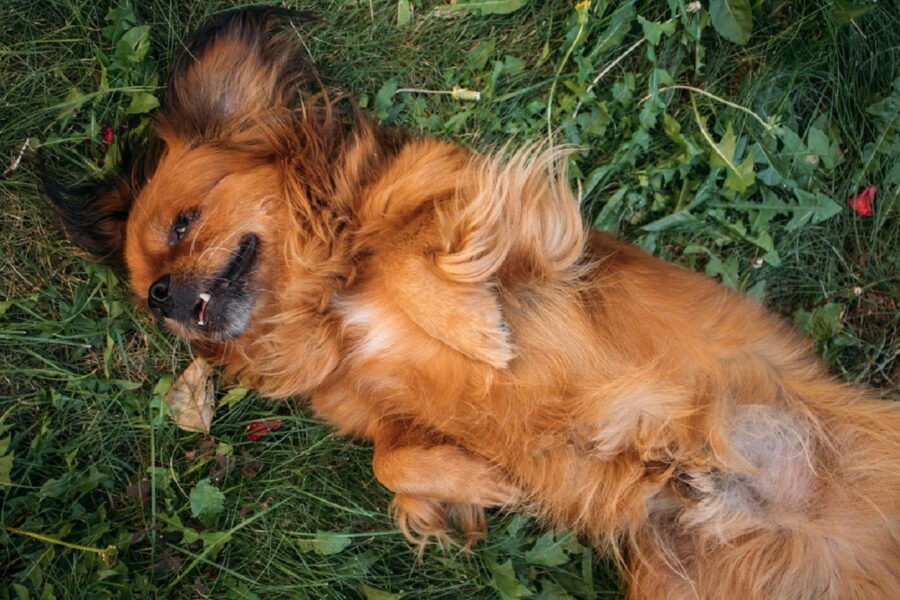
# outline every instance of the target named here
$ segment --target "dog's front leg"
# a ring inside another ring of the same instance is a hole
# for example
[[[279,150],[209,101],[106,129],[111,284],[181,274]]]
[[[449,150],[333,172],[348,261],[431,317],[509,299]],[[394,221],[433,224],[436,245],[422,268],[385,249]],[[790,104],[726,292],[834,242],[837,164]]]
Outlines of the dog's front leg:
[[[394,502],[400,527],[411,542],[424,543],[432,536],[447,540],[447,527],[453,527],[463,532],[469,545],[483,534],[485,528],[483,512],[484,507],[508,506],[516,504],[522,493],[511,483],[503,470],[486,460],[470,453],[436,433],[401,419],[378,425],[372,433],[375,449],[373,460],[373,470],[377,479],[395,494]]]

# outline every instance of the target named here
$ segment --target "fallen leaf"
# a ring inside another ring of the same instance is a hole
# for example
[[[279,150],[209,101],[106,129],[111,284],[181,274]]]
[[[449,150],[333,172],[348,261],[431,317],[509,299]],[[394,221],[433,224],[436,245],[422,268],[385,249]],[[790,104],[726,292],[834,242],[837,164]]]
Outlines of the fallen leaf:
[[[165,548],[157,555],[158,557],[155,566],[155,570],[159,573],[165,574],[170,573],[177,573],[180,569],[184,560],[181,556],[174,555],[171,550]]]
[[[192,461],[196,459],[201,459],[215,455],[217,450],[215,438],[202,438],[195,449],[187,451],[184,454],[187,459]]]
[[[132,535],[129,539],[131,543],[135,543],[141,540],[145,535],[151,531],[160,531],[163,527],[163,523],[158,522],[150,527],[140,530],[132,534]]]
[[[250,390],[248,386],[239,385],[228,390],[224,397],[221,399],[219,404],[221,408],[229,407],[236,404],[245,398]]]
[[[139,503],[145,508],[149,508],[151,501],[151,488],[149,480],[142,479],[126,487],[126,495]]]
[[[244,463],[241,473],[245,478],[252,479],[259,473],[262,468],[262,464],[254,459],[250,454],[243,451],[243,448],[241,453]]]
[[[185,431],[200,432],[208,436],[215,409],[213,387],[210,377],[212,369],[202,358],[196,358],[186,370],[176,379],[171,388],[165,395],[164,400],[178,427]]]
[[[329,532],[317,531],[314,538],[297,540],[297,545],[301,552],[306,553],[313,552],[322,556],[326,556],[336,554],[341,552],[351,544],[352,540],[349,536]]]
[[[218,483],[222,482],[231,472],[237,468],[238,462],[236,458],[232,456],[219,455],[215,457],[214,463],[210,468],[210,478],[213,482]]]
[[[211,593],[211,590],[199,577],[195,578],[192,586],[197,595],[204,598],[209,597]]]
[[[203,479],[196,484],[190,493],[190,500],[191,514],[195,517],[208,517],[215,516],[223,510],[225,496],[217,487],[211,484],[209,479]]]

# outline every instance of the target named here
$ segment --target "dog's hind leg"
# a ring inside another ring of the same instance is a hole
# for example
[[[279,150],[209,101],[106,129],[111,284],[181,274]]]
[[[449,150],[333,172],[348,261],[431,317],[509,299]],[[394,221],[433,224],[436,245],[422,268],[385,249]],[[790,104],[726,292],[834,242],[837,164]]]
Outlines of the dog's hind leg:
[[[668,493],[656,499],[648,524],[634,536],[631,559],[632,599],[669,598],[780,598],[845,600],[900,598],[900,515],[897,432],[900,428],[897,411],[852,397],[848,389],[834,385],[824,390],[843,402],[820,400],[817,417],[773,406],[745,405],[735,409],[729,430],[730,447],[741,456],[743,465],[675,473]]]

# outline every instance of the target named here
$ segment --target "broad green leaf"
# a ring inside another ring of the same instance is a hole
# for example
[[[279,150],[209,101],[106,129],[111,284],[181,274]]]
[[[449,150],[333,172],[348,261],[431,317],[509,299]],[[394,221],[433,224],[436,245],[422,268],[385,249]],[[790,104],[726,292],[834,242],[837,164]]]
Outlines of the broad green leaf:
[[[766,285],[766,281],[767,280],[763,279],[758,281],[751,287],[745,291],[746,295],[756,300],[761,301],[765,298]]]
[[[76,87],[72,87],[67,94],[62,104],[58,105],[61,109],[57,116],[57,120],[66,121],[84,106],[84,105],[90,98]]]
[[[373,550],[367,550],[362,552],[350,555],[337,569],[338,574],[354,578],[360,578],[365,576],[371,569],[374,564],[382,561],[384,558]]]
[[[672,20],[661,23],[650,22],[641,16],[638,16],[638,21],[642,27],[644,36],[653,47],[658,44],[661,38],[662,34],[671,35],[675,30],[675,21]]]
[[[528,563],[553,567],[565,564],[569,559],[564,549],[564,545],[567,540],[567,536],[565,532],[558,536],[553,532],[548,532],[540,536],[530,551],[526,554],[525,559]]]
[[[447,13],[462,12],[476,12],[482,15],[487,15],[496,14],[500,15],[513,13],[525,5],[526,0],[463,0],[453,4],[439,7],[439,11]]]
[[[411,20],[411,13],[410,0],[398,0],[397,17],[397,25],[402,28],[408,26]]]
[[[750,37],[752,29],[752,14],[749,0],[710,0],[709,9],[713,26],[720,35],[726,39],[740,45],[746,44]]]
[[[633,4],[633,0],[631,0],[617,7],[610,17],[609,24],[606,29],[599,37],[589,55],[592,58],[603,54],[618,45],[624,38],[630,29],[633,22],[635,13]]]
[[[727,168],[730,170],[736,170],[733,161],[735,154],[737,140],[733,131],[732,123],[730,121],[726,126],[726,132],[718,143],[712,143],[713,148],[710,157],[710,166],[718,168]]]
[[[0,457],[0,485],[11,485],[11,470],[13,465],[14,453],[11,452]]]
[[[70,472],[59,478],[47,480],[42,486],[39,493],[41,498],[47,497],[60,499],[72,498],[96,489],[99,485],[108,488],[112,485],[109,477],[99,471],[95,465],[90,465],[86,473],[82,471]]]
[[[313,552],[323,556],[337,554],[341,552],[351,544],[352,538],[345,535],[329,532],[317,531],[314,538],[297,540],[297,544],[300,550],[305,553]]]
[[[832,15],[837,22],[841,24],[847,24],[856,19],[867,14],[875,9],[876,5],[875,1],[865,4],[854,3],[849,0],[833,0],[832,11]]]
[[[636,84],[636,80],[633,73],[626,73],[621,80],[615,82],[612,87],[612,94],[614,99],[623,106],[628,106],[631,104]]]
[[[641,227],[641,230],[651,232],[657,232],[672,228],[681,227],[688,225],[695,225],[699,222],[696,217],[686,210],[681,210],[660,218]]]
[[[365,584],[360,584],[360,590],[363,594],[366,600],[400,600],[401,596],[398,594],[387,592],[371,587]]]
[[[820,157],[824,167],[828,169],[833,169],[840,159],[840,150],[837,143],[831,143],[827,135],[821,130],[814,126],[810,128],[807,138],[807,146],[809,151]]]
[[[532,596],[533,592],[526,586],[521,583],[517,577],[511,560],[508,560],[502,564],[492,564],[488,566],[493,575],[490,584],[500,595],[503,600],[514,600],[520,598]]]
[[[387,118],[393,103],[392,99],[398,88],[398,85],[395,79],[389,79],[382,85],[375,98],[374,109],[379,119],[383,121]]]
[[[153,95],[146,92],[137,92],[131,95],[131,101],[125,112],[128,114],[142,114],[147,113],[159,106],[159,100]]]
[[[710,134],[705,129],[705,118],[698,117],[698,124],[703,135],[711,147],[710,166],[719,168],[723,167],[729,169],[725,184],[726,188],[742,193],[755,181],[754,162],[752,154],[749,151],[741,163],[737,163],[737,142],[731,122],[727,123],[725,133],[719,142],[715,142]]]
[[[221,400],[218,407],[223,408],[229,407],[238,403],[246,397],[250,390],[248,387],[238,386],[229,390]]]
[[[127,30],[117,43],[113,59],[124,67],[131,65],[136,65],[142,61],[146,55],[150,47],[149,38],[149,26],[137,26]]]
[[[205,532],[199,533],[199,538],[203,541],[204,550],[213,550],[208,557],[214,560],[218,552],[230,541],[232,536],[231,532],[225,531],[221,531],[219,532]]]
[[[743,162],[737,165],[735,170],[729,170],[728,175],[725,181],[725,187],[740,193],[744,192],[755,182],[754,162],[752,156],[748,154],[745,158]]]
[[[835,303],[828,303],[823,306],[817,308],[812,311],[798,310],[794,316],[796,325],[802,332],[818,341],[826,341],[837,337],[843,328],[842,318],[844,310],[843,304]]]
[[[784,153],[791,155],[798,155],[807,153],[807,149],[799,135],[792,129],[788,127],[783,127],[781,133],[781,139],[784,145]]]
[[[197,483],[190,492],[190,500],[191,512],[194,517],[211,517],[216,515],[223,510],[225,496],[217,487],[211,484],[209,478],[205,478]]]
[[[793,231],[810,222],[819,223],[841,212],[842,207],[826,194],[820,192],[812,193],[798,188],[793,190],[799,202],[799,206],[793,210],[793,218],[786,226],[786,230]]]
[[[132,391],[138,389],[142,386],[142,383],[133,381],[118,379],[114,379],[109,382],[115,385],[119,388],[126,391]]]
[[[537,600],[574,600],[573,596],[568,593],[562,586],[555,582],[545,578],[543,578],[538,581],[540,581],[541,591],[535,598]]]
[[[466,64],[474,71],[480,71],[485,68],[489,59],[493,56],[496,49],[496,39],[490,38],[466,53]]]
[[[121,3],[115,8],[111,8],[104,19],[111,24],[103,28],[102,33],[107,40],[113,43],[117,42],[125,32],[136,25],[138,20],[131,3],[126,1]]]
[[[30,600],[30,593],[28,588],[18,583],[11,583],[11,589],[16,592],[18,600]],[[39,563],[34,563],[33,567],[39,569]]]
[[[737,290],[739,286],[739,280],[738,269],[739,261],[737,255],[732,255],[724,261],[714,254],[710,253],[708,262],[706,268],[706,274],[712,277],[720,276],[722,284],[732,289]]]
[[[594,229],[607,232],[614,234],[618,232],[620,221],[622,217],[622,205],[629,188],[622,187],[612,197],[607,200],[600,212],[596,217],[592,225]]]

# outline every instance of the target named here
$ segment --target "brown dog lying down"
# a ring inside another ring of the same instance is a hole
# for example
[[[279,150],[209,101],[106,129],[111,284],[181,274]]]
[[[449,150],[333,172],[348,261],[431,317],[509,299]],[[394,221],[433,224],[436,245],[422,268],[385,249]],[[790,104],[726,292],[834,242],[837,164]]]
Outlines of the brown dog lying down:
[[[484,527],[483,508],[501,506],[537,512],[552,526],[572,527],[623,560],[632,598],[900,598],[900,414],[897,407],[832,379],[797,335],[764,308],[702,276],[668,264],[607,236],[584,228],[557,151],[523,150],[507,159],[479,156],[452,144],[387,132],[318,85],[313,67],[299,59],[287,13],[269,8],[228,13],[204,29],[174,66],[164,106],[154,121],[158,141],[118,184],[99,186],[86,199],[46,182],[72,240],[104,260],[126,266],[133,290],[172,331],[192,341],[198,352],[272,397],[310,395],[316,412],[343,431],[374,443],[374,474],[393,493],[400,524],[411,538],[443,535],[453,526],[473,541]]]

